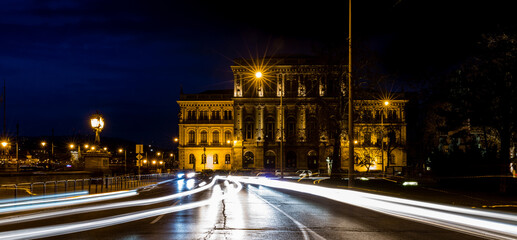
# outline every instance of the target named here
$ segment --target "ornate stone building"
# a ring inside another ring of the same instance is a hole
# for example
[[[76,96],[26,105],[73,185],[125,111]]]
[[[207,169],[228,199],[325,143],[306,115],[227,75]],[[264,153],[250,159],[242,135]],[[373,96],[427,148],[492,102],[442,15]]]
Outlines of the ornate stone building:
[[[284,168],[288,170],[303,169],[327,169],[327,158],[332,159],[334,149],[341,149],[341,168],[347,169],[348,138],[345,129],[341,132],[335,131],[337,122],[335,117],[339,103],[339,95],[345,87],[337,84],[340,68],[315,64],[312,59],[302,58],[275,59],[275,63],[269,66],[264,65],[248,64],[253,60],[236,60],[236,65],[231,67],[234,75],[234,89],[226,91],[209,91],[198,94],[182,94],[178,103],[180,107],[179,122],[179,150],[180,168],[199,171],[205,169],[224,170],[255,169],[280,169],[280,152],[283,156]],[[405,145],[406,137],[405,108],[406,100],[390,100],[386,106],[383,100],[356,100],[355,105],[357,119],[355,131],[356,171],[381,170],[383,165],[392,169],[406,166],[406,156]],[[334,144],[339,144],[339,148],[334,148]],[[261,71],[262,76],[254,75]]]

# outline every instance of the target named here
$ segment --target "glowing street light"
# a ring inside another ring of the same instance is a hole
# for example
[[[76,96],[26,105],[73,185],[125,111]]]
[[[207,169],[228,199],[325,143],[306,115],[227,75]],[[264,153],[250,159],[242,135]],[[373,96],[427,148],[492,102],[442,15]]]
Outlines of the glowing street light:
[[[71,149],[72,149],[76,146],[74,144],[70,144],[69,147]]]
[[[261,78],[263,75],[261,74],[263,73],[259,71],[255,73],[255,77],[257,78]]]
[[[107,147],[104,147],[103,150],[106,151],[107,151]]]
[[[127,154],[126,149],[119,148],[121,149],[118,149],[119,154],[120,153],[124,152],[124,174],[126,174],[127,170]]]
[[[96,134],[95,140],[95,144],[99,144],[100,142],[100,137],[99,133],[101,132],[104,127],[105,124],[102,115],[98,114],[94,114],[90,119],[91,126],[94,130]]]
[[[1,142],[2,147],[6,147],[8,144],[8,142],[4,141]]]
[[[178,142],[179,140],[177,137],[173,139],[174,142]]]
[[[391,103],[388,101],[384,101],[384,105],[387,106]]]
[[[90,145],[86,144],[84,146],[85,149],[89,148],[89,146]]]
[[[46,146],[46,142],[42,141],[44,142],[41,142],[42,147],[45,147]]]

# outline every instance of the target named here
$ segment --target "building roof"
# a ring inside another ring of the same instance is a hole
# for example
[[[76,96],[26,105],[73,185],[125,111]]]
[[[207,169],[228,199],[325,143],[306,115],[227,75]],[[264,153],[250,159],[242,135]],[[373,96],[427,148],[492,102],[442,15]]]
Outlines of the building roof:
[[[180,101],[199,100],[231,100],[233,96],[233,89],[219,89],[215,90],[207,90],[200,93],[192,94],[180,94]]]

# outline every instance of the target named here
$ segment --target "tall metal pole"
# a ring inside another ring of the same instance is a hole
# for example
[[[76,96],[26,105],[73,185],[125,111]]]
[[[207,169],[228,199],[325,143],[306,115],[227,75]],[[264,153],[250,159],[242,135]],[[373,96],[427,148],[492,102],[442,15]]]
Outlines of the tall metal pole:
[[[124,164],[124,173],[126,176],[127,172],[127,153],[126,155],[127,152],[125,148],[124,150],[125,161]]]
[[[19,146],[18,148],[19,130],[19,125],[17,122],[16,129],[16,159],[17,167],[17,171],[19,171],[19,157],[18,150]]]
[[[382,170],[383,178],[385,174],[384,167],[384,146],[383,148],[384,142],[383,140],[384,136],[384,132],[383,134],[384,129],[383,124],[384,112],[384,108],[382,108],[381,111],[381,160]]]
[[[283,153],[283,123],[284,125],[283,116],[283,101],[282,103],[284,88],[284,78],[282,74],[281,77],[281,82],[280,101],[280,122],[281,120],[280,127],[280,158],[281,176],[282,180],[284,176],[284,172]]]
[[[353,179],[354,164],[354,135],[353,112],[352,77],[352,37],[351,32],[352,34],[351,27],[352,27],[351,22],[352,17],[351,16],[351,0],[349,0],[349,25],[348,48],[348,87],[349,91],[348,96],[348,103],[349,107],[348,112],[348,125],[349,147],[349,155],[348,186],[353,188],[353,184],[354,178]]]
[[[5,80],[4,78],[3,95],[2,99],[3,101],[3,135],[2,137],[6,138],[6,89]]]

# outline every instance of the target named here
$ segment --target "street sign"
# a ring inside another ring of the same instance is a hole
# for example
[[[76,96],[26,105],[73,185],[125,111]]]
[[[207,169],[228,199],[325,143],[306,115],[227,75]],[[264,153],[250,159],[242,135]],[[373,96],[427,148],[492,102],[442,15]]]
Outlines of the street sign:
[[[143,153],[143,144],[137,144],[136,147],[136,153],[138,154]]]
[[[135,157],[139,160],[140,160],[144,157],[140,154],[139,154]]]

